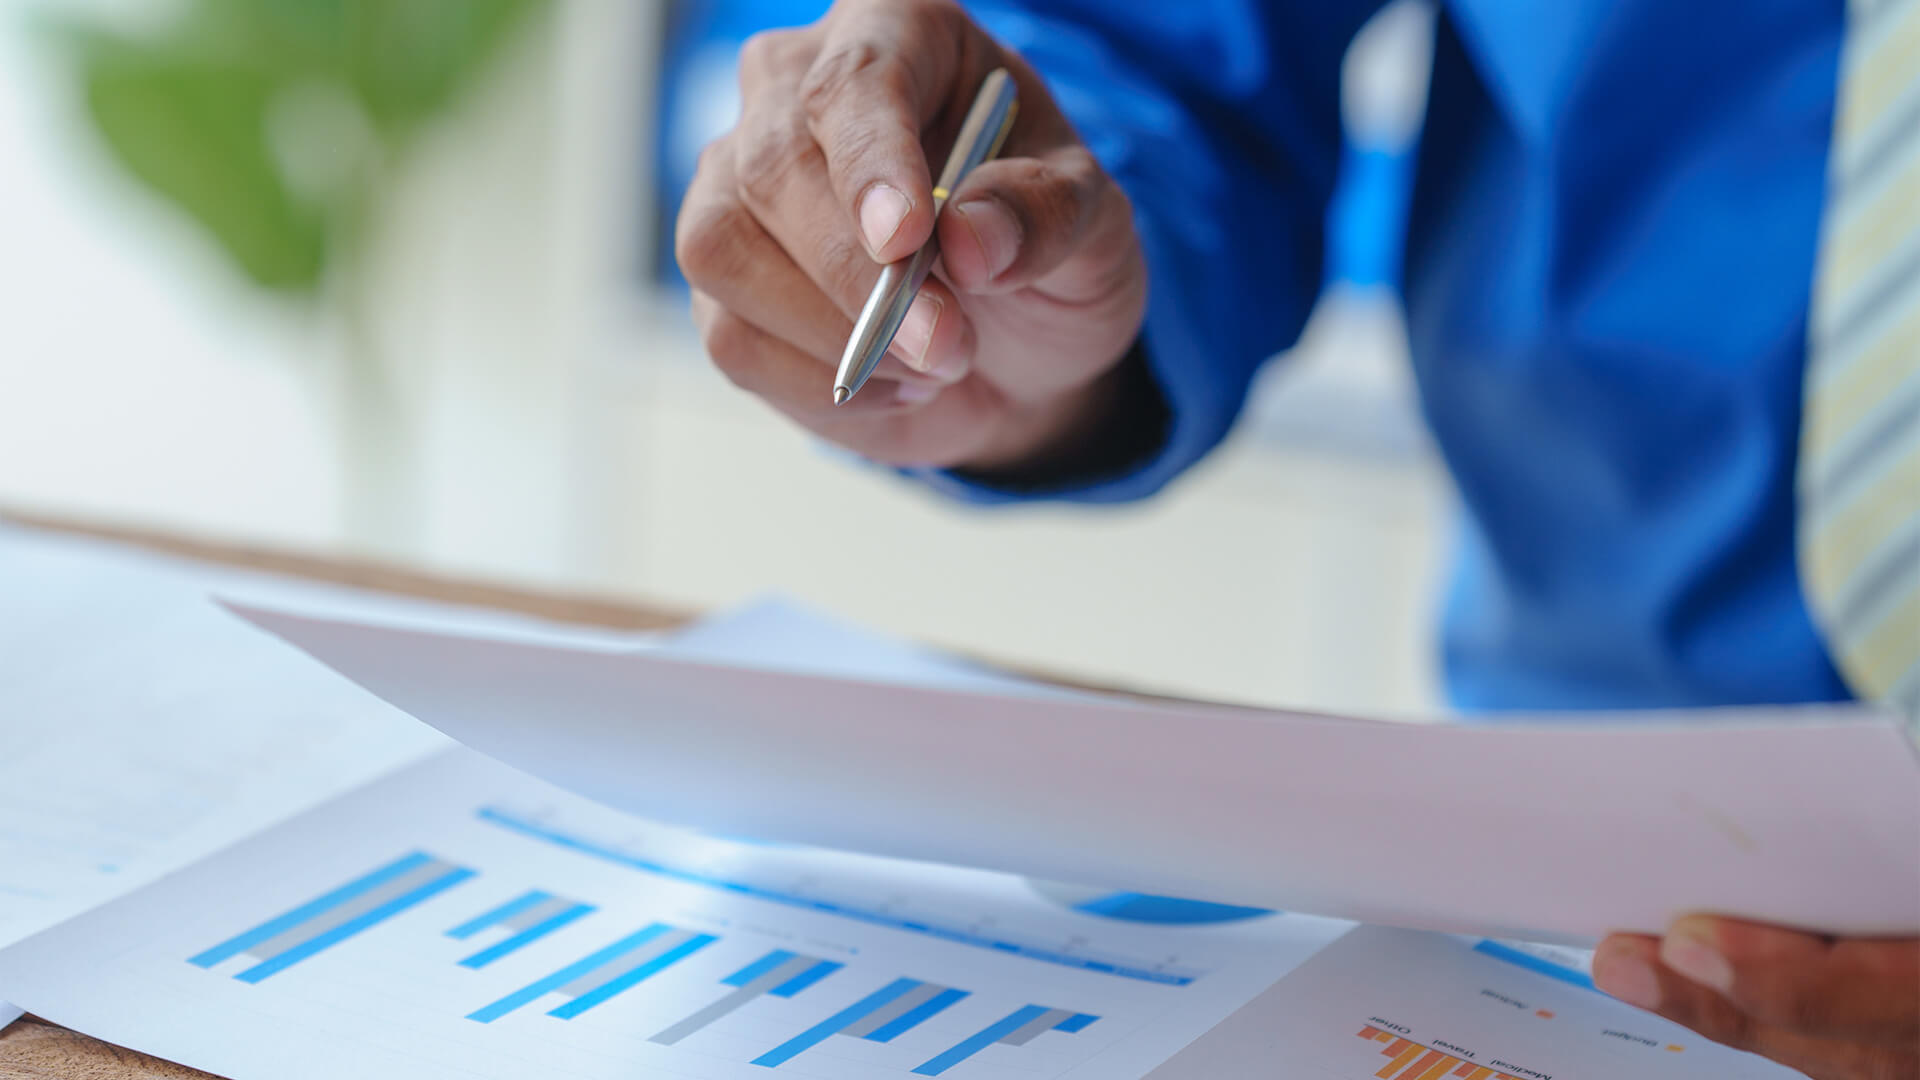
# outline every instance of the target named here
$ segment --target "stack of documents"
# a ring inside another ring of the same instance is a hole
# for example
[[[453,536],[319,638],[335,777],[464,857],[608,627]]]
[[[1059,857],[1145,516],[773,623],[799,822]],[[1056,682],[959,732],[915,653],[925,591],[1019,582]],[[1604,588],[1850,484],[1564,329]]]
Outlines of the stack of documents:
[[[1656,929],[1677,912],[1701,907],[1852,934],[1920,932],[1920,760],[1889,719],[1849,709],[1456,728],[1132,702],[1039,689],[778,606],[718,622],[664,648],[358,621],[242,606],[258,630],[197,595],[175,609],[201,635],[130,642],[85,681],[42,681],[30,699],[0,688],[0,712],[58,719],[106,708],[281,711],[257,667],[344,724],[418,732],[408,713],[457,738],[377,752],[392,736],[363,738],[374,779],[252,834],[0,952],[0,997],[99,1037],[229,1077],[745,1077],[1198,1078],[1785,1080],[1789,1071],[1715,1045],[1593,991],[1577,946],[1612,928]],[[220,677],[193,666],[215,628],[235,673],[233,704],[223,707]],[[97,679],[108,662],[147,680],[144,703]],[[219,763],[270,775],[280,764],[267,755]],[[165,693],[168,663],[189,672],[187,697]],[[228,737],[181,722],[182,739]]]

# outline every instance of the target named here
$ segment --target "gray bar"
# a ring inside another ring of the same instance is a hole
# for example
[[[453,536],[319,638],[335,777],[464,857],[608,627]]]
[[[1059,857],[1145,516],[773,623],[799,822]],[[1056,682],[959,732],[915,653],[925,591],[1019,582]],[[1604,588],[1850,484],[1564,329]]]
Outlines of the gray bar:
[[[845,1028],[842,1033],[854,1037],[864,1037],[901,1015],[927,1001],[948,988],[932,984],[923,984],[897,998]]]
[[[576,905],[578,902],[564,897],[553,896],[502,920],[498,924],[519,931],[524,931]]]
[[[246,954],[263,961],[273,959],[286,951],[357,918],[393,900],[444,876],[456,868],[453,864],[435,858],[411,870],[246,950]]]
[[[650,1041],[664,1045],[672,1045],[809,969],[818,962],[817,957],[795,956],[703,1009],[651,1037]]]
[[[1071,1010],[1050,1009],[999,1040],[1003,1044],[1013,1046],[1023,1046],[1039,1034],[1051,1030],[1075,1014]]]
[[[650,961],[659,955],[685,942],[694,936],[693,931],[676,929],[661,935],[635,949],[577,977],[559,989],[559,993],[574,997],[584,994]]]

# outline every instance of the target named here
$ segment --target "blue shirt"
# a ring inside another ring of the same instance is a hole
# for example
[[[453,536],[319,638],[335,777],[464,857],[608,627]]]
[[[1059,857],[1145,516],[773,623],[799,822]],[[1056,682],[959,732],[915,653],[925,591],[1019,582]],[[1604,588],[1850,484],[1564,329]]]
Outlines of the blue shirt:
[[[1463,709],[1648,707],[1846,699],[1848,695],[1806,613],[1795,565],[1793,488],[1807,319],[1843,28],[1841,0],[1445,0],[1407,230],[1403,288],[1423,409],[1468,510],[1444,620],[1444,668],[1451,699]],[[1165,445],[1144,463],[1061,495],[1100,503],[1152,494],[1219,443],[1236,417],[1256,368],[1297,338],[1321,280],[1322,226],[1341,146],[1338,104],[1340,57],[1374,0],[986,1],[973,5],[990,29],[1036,64],[1087,142],[1133,199],[1152,278],[1143,344],[1173,418]],[[945,477],[935,482],[980,499],[1011,498]]]

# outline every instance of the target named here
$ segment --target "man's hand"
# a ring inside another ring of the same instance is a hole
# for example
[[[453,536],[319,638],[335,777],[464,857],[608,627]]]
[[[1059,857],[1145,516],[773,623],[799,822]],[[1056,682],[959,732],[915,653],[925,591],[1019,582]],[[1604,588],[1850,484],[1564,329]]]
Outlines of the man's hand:
[[[1594,958],[1595,984],[1615,997],[1678,1022],[1715,1041],[1766,1056],[1818,1080],[1912,1080],[1920,1076],[1920,940],[1834,939],[1724,918],[1691,915],[1676,922],[1663,939],[1616,934],[1603,941]]]
[[[739,58],[744,111],[736,128],[704,151],[677,225],[676,255],[694,291],[693,314],[711,357],[728,377],[817,433],[869,457],[890,463],[1004,470],[1071,453],[1107,406],[1115,371],[1143,322],[1146,275],[1127,200],[1078,139],[1034,71],[984,33],[953,0],[841,0],[821,22],[802,29],[764,33],[748,41]],[[881,265],[911,254],[934,232],[932,181],[984,76],[1001,65],[1013,72],[1020,110],[1001,157],[976,169],[955,191],[937,226],[941,258],[868,388],[842,407],[831,403],[832,372]]]

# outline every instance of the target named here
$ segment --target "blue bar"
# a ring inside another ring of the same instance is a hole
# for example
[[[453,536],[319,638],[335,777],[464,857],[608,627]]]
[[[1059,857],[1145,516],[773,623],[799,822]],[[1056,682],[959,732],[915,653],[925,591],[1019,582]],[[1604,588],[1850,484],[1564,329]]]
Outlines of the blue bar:
[[[558,831],[494,807],[483,807],[475,813],[480,820],[564,849],[674,880],[752,897],[774,903],[844,917],[869,924],[922,934],[960,945],[990,949],[1048,963],[1161,984],[1179,986],[1191,985],[1197,975],[1109,963],[1049,948],[989,938],[963,928],[933,926],[882,911],[856,908],[658,863]]]
[[[865,1036],[868,1040],[885,1043],[911,1029],[927,1019],[968,996],[970,992],[954,989],[945,989],[940,993],[897,1017]]]
[[[832,961],[821,961],[809,969],[795,976],[771,991],[772,995],[789,998],[839,969],[844,965]]]
[[[1076,1015],[1060,1022],[1053,1030],[1069,1033],[1077,1033],[1099,1019],[1100,1017],[1086,1014],[1076,1014]]]
[[[432,856],[416,851],[365,876],[281,915],[246,932],[190,958],[189,963],[206,968],[213,966],[364,893],[429,861]]]
[[[897,998],[922,984],[910,978],[900,978],[789,1041],[753,1060],[752,1064],[767,1067],[777,1067],[806,1050],[811,1048]]]
[[[514,916],[525,910],[551,898],[550,894],[539,890],[532,890],[446,932],[448,936],[458,939],[465,939],[482,930]]]
[[[1482,940],[1474,950],[1509,963],[1584,989],[1599,992],[1588,974],[1533,955],[1492,940]]]
[[[468,1019],[488,1023],[571,982],[575,979],[673,929],[665,924],[654,923],[534,983],[468,1015]]]
[[[793,958],[795,954],[785,950],[773,950],[758,960],[722,980],[723,984],[738,987],[742,987],[754,980]]]
[[[256,983],[286,968],[352,936],[462,881],[474,876],[474,870],[455,868],[446,874],[332,929],[236,975],[237,980]]]
[[[564,1019],[570,1019],[652,976],[716,940],[714,935],[700,934],[596,988],[550,1011],[548,1015]]]
[[[1030,1005],[1022,1008],[913,1070],[915,1075],[936,1076],[1017,1030],[1049,1010],[1043,1006]]]
[[[1074,910],[1119,920],[1170,925],[1199,925],[1242,920],[1276,914],[1272,910],[1156,896],[1147,894],[1121,892],[1111,894],[1075,905]]]
[[[460,961],[462,966],[477,969],[486,965],[595,910],[591,904],[576,904],[526,929]]]

